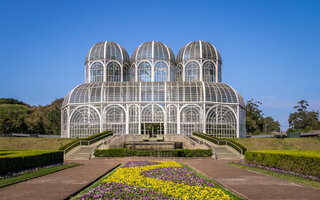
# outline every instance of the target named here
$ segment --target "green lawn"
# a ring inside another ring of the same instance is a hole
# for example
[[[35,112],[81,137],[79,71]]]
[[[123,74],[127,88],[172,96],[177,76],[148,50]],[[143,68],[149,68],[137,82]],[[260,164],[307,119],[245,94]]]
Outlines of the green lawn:
[[[40,169],[29,173],[23,174],[19,176],[4,179],[0,179],[0,188],[3,187],[20,182],[31,179],[41,176],[49,174],[65,169],[72,167],[78,166],[80,164],[75,163],[71,163],[69,164],[64,164],[62,165],[49,168]]]
[[[248,151],[261,150],[320,150],[320,138],[286,138],[282,139],[272,138],[239,138],[237,139],[231,139],[233,140],[247,148]]]
[[[75,139],[63,138],[39,138],[19,137],[0,137],[0,146],[2,150],[8,150],[29,149],[39,149],[54,150],[58,150],[60,146],[64,145],[70,142]]]
[[[268,175],[273,176],[286,180],[297,183],[301,184],[318,188],[320,188],[320,182],[305,178],[288,174],[284,174],[277,172],[272,171],[270,170],[262,169],[257,167],[249,166],[233,163],[227,163],[230,165],[242,168],[256,172],[257,172]]]

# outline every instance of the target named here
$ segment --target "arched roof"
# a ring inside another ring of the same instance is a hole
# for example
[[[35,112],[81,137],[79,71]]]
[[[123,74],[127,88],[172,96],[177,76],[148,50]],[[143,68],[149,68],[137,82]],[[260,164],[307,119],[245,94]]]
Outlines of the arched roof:
[[[205,41],[192,41],[180,49],[176,59],[176,62],[179,63],[183,61],[192,60],[204,59],[217,60],[221,63],[221,58],[220,54],[216,48],[209,42]]]
[[[166,45],[158,41],[150,41],[142,43],[138,48],[136,48],[131,57],[131,62],[133,62],[146,59],[165,60],[174,62],[175,58],[175,57],[171,49]]]
[[[130,59],[128,54],[126,50],[123,47],[116,43],[112,41],[106,41],[104,42],[99,42],[94,45],[89,51],[86,56],[85,63],[86,65],[89,61],[104,60],[116,60],[120,62],[129,63],[130,63]]]
[[[244,103],[240,94],[230,86],[227,84],[219,82],[205,82],[199,81],[195,82],[177,81],[173,81],[169,82],[104,82],[88,83],[82,84],[73,89],[66,97],[63,103],[62,108],[68,104],[99,103],[103,102],[108,103],[120,102],[127,103],[159,102],[166,103],[178,103],[201,102],[205,101],[208,103],[238,104],[244,107]]]

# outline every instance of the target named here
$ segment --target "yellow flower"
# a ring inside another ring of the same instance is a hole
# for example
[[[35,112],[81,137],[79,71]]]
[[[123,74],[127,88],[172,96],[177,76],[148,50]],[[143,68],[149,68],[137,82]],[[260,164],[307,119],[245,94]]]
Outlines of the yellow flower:
[[[132,185],[136,185],[138,187],[144,187],[153,188],[156,192],[166,193],[173,196],[177,198],[186,199],[211,199],[228,200],[231,198],[219,189],[214,188],[206,186],[196,186],[186,185],[182,183],[175,183],[171,181],[167,181],[159,180],[154,178],[146,177],[139,174],[143,171],[151,170],[156,168],[169,167],[182,167],[180,164],[174,161],[156,161],[162,163],[157,165],[142,166],[124,168],[120,168],[113,174],[103,181],[108,182],[115,182]]]

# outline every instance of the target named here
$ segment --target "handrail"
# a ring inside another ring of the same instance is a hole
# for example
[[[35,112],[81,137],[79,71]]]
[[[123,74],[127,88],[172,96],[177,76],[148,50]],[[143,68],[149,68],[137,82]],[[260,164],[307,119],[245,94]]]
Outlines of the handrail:
[[[68,147],[64,150],[64,157],[65,155],[67,150],[69,149],[76,144],[80,142],[80,144],[81,146],[81,142],[79,141],[78,141],[74,143]]]
[[[107,137],[105,136],[109,134],[110,133],[105,133],[107,134],[104,134],[98,137],[94,138],[90,140],[80,140],[74,143],[65,149],[64,150],[64,158],[66,154],[66,151],[75,145],[79,143],[80,143],[79,146],[82,146],[83,141],[85,143],[86,143],[88,144],[84,146],[90,146],[90,145],[93,140],[98,140],[103,137]]]
[[[105,140],[101,142],[92,149],[89,159],[90,160],[93,156],[96,149],[103,145],[105,145],[105,143],[106,141],[108,145],[109,140],[112,136],[111,137],[107,137],[107,140]]]
[[[199,144],[204,144],[211,149],[213,154],[212,156],[216,159],[217,159],[217,157],[214,147],[207,142],[206,141],[198,140],[198,139],[191,136],[187,137],[188,139],[194,141],[192,142],[197,142]]]
[[[232,142],[227,140],[218,140],[214,138],[204,134],[201,134],[199,133],[201,136],[214,140],[218,143],[216,144],[220,146],[220,142],[223,142],[221,143],[225,142],[225,146],[228,146],[233,147],[233,146],[228,145],[228,143],[230,143],[234,145],[234,146],[235,147],[241,151],[241,155],[244,155],[244,153],[242,149],[242,148],[239,147],[239,146]]]

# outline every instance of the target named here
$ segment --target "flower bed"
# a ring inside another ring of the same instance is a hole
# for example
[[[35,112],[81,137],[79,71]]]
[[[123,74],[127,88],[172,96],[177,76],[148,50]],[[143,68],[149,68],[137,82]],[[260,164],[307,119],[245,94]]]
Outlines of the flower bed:
[[[102,183],[79,198],[83,200],[88,199],[217,199],[221,200],[232,199],[229,195],[226,194],[220,189],[215,188],[212,182],[203,179],[199,177],[193,172],[183,167],[179,163],[172,161],[159,161],[155,162],[143,161],[132,161],[127,163],[105,179]]]
[[[297,176],[305,178],[316,181],[320,182],[320,178],[318,177],[307,175],[306,175],[299,173],[296,172],[283,170],[275,168],[263,166],[264,165],[253,164],[241,162],[234,162],[237,164],[249,166],[254,167],[261,168],[259,169],[264,169],[280,173],[285,174],[294,175],[292,176]]]

